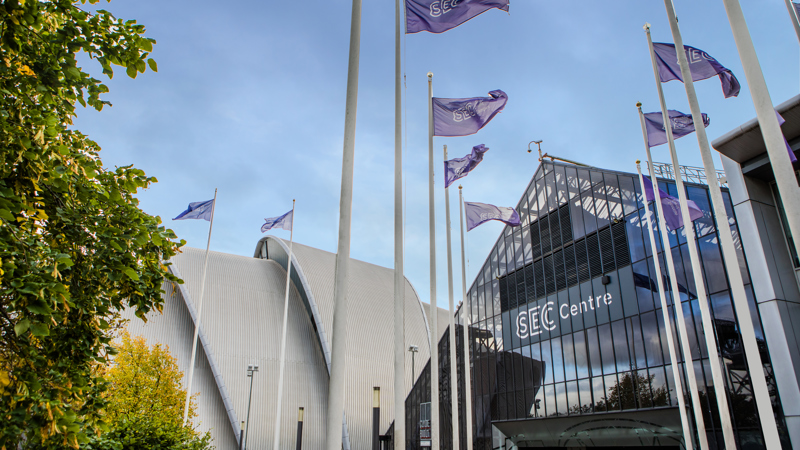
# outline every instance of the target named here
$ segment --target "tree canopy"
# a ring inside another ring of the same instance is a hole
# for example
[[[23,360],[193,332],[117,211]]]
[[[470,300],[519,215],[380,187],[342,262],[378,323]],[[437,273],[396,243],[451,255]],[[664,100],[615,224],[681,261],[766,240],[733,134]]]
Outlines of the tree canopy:
[[[72,127],[77,104],[100,110],[109,103],[101,97],[109,88],[78,65],[78,54],[84,52],[104,75],[112,78],[116,64],[131,77],[158,66],[149,56],[155,41],[145,36],[145,27],[132,20],[123,20],[104,10],[88,10],[85,0],[4,0],[0,2],[0,230],[0,449],[67,446],[76,448],[107,428],[103,420],[105,380],[95,370],[113,353],[111,331],[118,325],[118,311],[131,306],[142,319],[148,311],[162,309],[162,284],[165,279],[179,283],[164,264],[183,244],[159,220],[141,211],[134,195],[157,180],[132,166],[105,169],[102,164],[99,145]]]
[[[96,449],[116,449],[125,450],[161,448],[195,450],[210,449],[210,434],[197,432],[189,426],[183,426],[183,411],[186,391],[181,384],[182,374],[166,346],[159,344],[149,347],[143,337],[131,337],[127,332],[123,332],[112,364],[103,370],[103,375],[110,385],[103,397],[108,401],[106,408],[106,420],[109,426],[109,431],[96,439],[91,448]],[[193,397],[190,403],[189,418],[196,418],[196,405]]]

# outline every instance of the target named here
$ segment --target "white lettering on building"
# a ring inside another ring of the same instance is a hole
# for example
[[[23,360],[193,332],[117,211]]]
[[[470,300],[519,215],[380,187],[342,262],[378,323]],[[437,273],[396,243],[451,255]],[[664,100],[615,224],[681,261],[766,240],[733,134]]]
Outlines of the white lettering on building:
[[[516,317],[516,333],[519,338],[523,339],[541,334],[544,330],[551,331],[555,329],[557,325],[550,315],[554,308],[555,302],[548,302],[541,306],[535,306],[526,310],[521,310]],[[564,319],[584,314],[585,312],[592,311],[611,304],[613,299],[610,293],[593,297],[590,296],[587,300],[582,301],[578,304],[570,305],[566,303],[561,304],[558,308],[559,316]]]

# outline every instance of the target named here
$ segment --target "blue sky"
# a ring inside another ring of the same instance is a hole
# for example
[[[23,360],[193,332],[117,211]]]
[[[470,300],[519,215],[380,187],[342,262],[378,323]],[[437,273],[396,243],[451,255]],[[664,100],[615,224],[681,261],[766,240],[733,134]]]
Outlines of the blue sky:
[[[133,164],[160,181],[139,195],[142,209],[159,217],[192,247],[205,247],[208,227],[205,221],[170,221],[191,201],[208,200],[219,187],[211,250],[251,256],[264,218],[284,214],[296,198],[295,241],[329,251],[336,252],[351,1],[340,0],[298,2],[141,0],[99,5],[123,19],[136,19],[157,42],[152,55],[158,63],[159,73],[146,72],[133,81],[119,68],[104,98],[115,105],[100,112],[79,109],[76,127],[102,145],[101,157],[107,167]],[[445,34],[420,33],[404,37],[406,230],[405,273],[425,302],[429,296],[427,99],[427,71],[434,72],[434,97],[480,97],[497,88],[510,96],[505,110],[475,136],[436,139],[438,306],[447,307],[446,250],[441,163],[442,145],[447,144],[451,158],[467,155],[473,145],[483,143],[491,149],[478,169],[462,181],[466,200],[514,207],[539,163],[526,149],[529,141],[543,139],[542,151],[603,168],[635,173],[635,159],[645,159],[635,103],[642,100],[645,113],[660,108],[642,24],[651,22],[654,42],[672,42],[662,1],[620,0],[610,2],[512,1],[509,14],[494,9]],[[394,1],[364,1],[358,104],[351,257],[388,267],[393,267],[394,49]],[[685,44],[701,48],[735,73],[743,87],[738,98],[724,99],[718,78],[695,83],[702,110],[710,116],[709,139],[714,139],[756,116],[722,0],[675,0]],[[800,49],[783,0],[750,0],[741,2],[774,104],[798,94],[800,87]],[[494,221],[468,233],[469,285],[503,227]],[[456,303],[461,296],[457,189],[451,190]],[[702,166],[694,134],[676,142],[682,165]],[[684,86],[675,80],[664,85],[668,106],[689,113]],[[666,145],[654,149],[654,160],[667,162]],[[99,76],[99,65],[87,60],[84,67]],[[288,230],[274,233],[288,239]]]

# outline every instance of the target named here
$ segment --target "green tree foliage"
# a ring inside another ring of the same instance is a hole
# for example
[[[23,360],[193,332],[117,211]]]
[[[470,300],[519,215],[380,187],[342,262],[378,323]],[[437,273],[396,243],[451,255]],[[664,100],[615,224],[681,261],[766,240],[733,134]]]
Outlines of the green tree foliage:
[[[162,306],[162,284],[165,278],[177,282],[162,263],[174,255],[182,243],[176,243],[174,233],[160,225],[160,219],[141,212],[134,194],[156,180],[131,166],[105,170],[99,157],[100,146],[71,127],[77,103],[100,110],[108,103],[99,97],[109,89],[77,65],[77,55],[83,51],[107,77],[113,77],[113,65],[121,66],[131,78],[157,64],[148,57],[155,40],[143,36],[146,28],[132,20],[124,21],[103,10],[85,11],[85,0],[0,0],[0,215],[0,450],[39,446],[46,448],[77,447],[105,428],[102,416],[105,381],[93,371],[112,353],[111,334],[121,309],[132,306],[139,317]]]
[[[143,337],[132,337],[127,333],[123,333],[112,365],[105,369],[104,377],[109,383],[109,388],[103,396],[108,400],[106,417],[110,430],[94,441],[89,447],[95,449],[115,449],[124,450],[147,449],[175,449],[198,450],[211,449],[209,433],[201,434],[190,427],[182,425],[183,413],[186,392],[181,385],[182,374],[166,346],[158,344],[150,348]],[[196,405],[193,398],[190,404],[190,418],[196,417]]]

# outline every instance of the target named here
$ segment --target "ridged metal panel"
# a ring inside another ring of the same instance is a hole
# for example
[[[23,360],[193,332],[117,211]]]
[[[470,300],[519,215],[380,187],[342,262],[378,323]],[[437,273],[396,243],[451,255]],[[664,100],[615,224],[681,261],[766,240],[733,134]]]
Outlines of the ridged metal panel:
[[[238,449],[238,421],[246,418],[249,379],[246,375],[246,364],[258,363],[260,368],[254,377],[248,448],[267,448],[271,445],[275,413],[280,338],[286,273],[287,243],[269,236],[257,244],[256,257],[268,252],[269,260],[210,252],[201,333],[193,390],[201,393],[198,401],[199,429],[211,431],[218,449]],[[323,447],[328,393],[328,359],[324,352],[331,347],[326,331],[332,329],[332,297],[335,255],[295,243],[290,300],[284,397],[281,415],[281,448],[295,448],[297,407],[306,407],[302,441],[305,448]],[[353,260],[349,301],[348,376],[345,405],[349,448],[370,448],[372,420],[372,386],[381,386],[381,433],[385,432],[393,418],[393,335],[392,331],[393,274],[391,269]],[[164,314],[150,313],[145,325],[128,310],[125,315],[132,320],[128,327],[133,334],[144,335],[151,344],[159,342],[169,345],[182,371],[187,374],[194,328],[192,318],[199,296],[204,250],[187,248],[173,260],[174,271],[186,281],[177,290],[168,284]],[[419,345],[417,377],[429,355],[427,323],[428,305],[420,302],[412,286],[406,283],[406,345]],[[447,311],[439,308],[438,317],[442,334],[446,329]],[[406,386],[411,387],[411,355],[407,353]]]
[[[345,409],[351,448],[369,448],[372,423],[372,387],[381,386],[381,414],[380,425],[382,434],[393,420],[393,320],[391,314],[393,307],[393,270],[356,260],[352,260],[350,268],[351,280],[349,295],[348,371],[354,375],[347,380]],[[311,304],[310,308],[318,314],[322,324],[318,328],[322,347],[332,348],[332,343],[325,331],[332,329],[333,309],[333,287],[335,271],[335,254],[295,243],[293,260],[302,283],[308,290],[306,297]],[[421,303],[411,284],[407,282],[405,311],[406,331],[406,346],[417,345],[420,351],[415,358],[421,365],[429,359],[428,331],[425,305]],[[286,265],[288,243],[270,235],[261,240],[267,243],[267,257]],[[406,353],[406,390],[411,389],[411,355]],[[444,331],[447,321],[447,310],[440,309],[439,323]],[[263,245],[258,244],[254,256],[263,256]],[[299,281],[292,277],[296,286]]]

